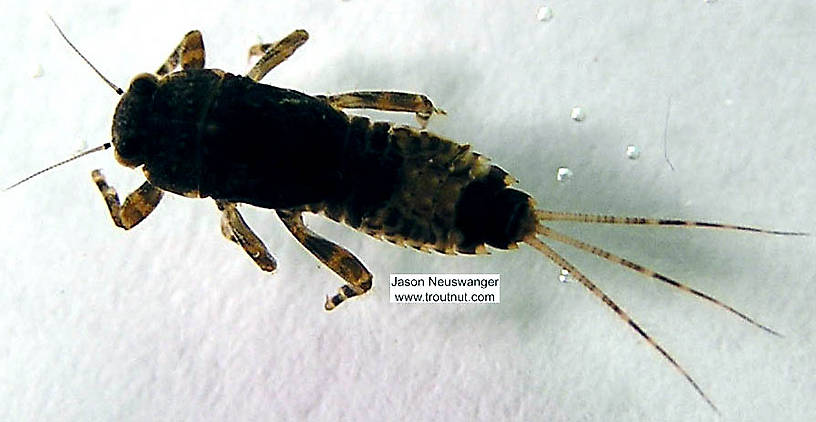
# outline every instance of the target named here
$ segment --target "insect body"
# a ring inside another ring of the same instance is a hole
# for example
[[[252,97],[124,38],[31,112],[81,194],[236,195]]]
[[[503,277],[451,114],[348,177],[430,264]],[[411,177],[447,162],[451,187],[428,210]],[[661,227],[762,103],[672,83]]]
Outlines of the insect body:
[[[144,73],[135,77],[116,109],[113,126],[113,144],[118,162],[130,167],[141,167],[148,180],[121,205],[99,170],[93,174],[117,225],[129,230],[156,208],[164,190],[189,197],[213,198],[224,213],[223,227],[226,236],[244,246],[266,271],[274,269],[274,259],[244,223],[234,204],[243,203],[276,210],[296,239],[349,283],[325,303],[330,310],[346,299],[363,293],[371,287],[371,275],[351,253],[304,228],[301,212],[318,212],[372,235],[420,249],[452,254],[486,252],[486,245],[507,250],[534,233],[537,218],[529,195],[508,187],[512,178],[471,149],[427,132],[347,115],[338,109],[345,106],[363,106],[391,110],[406,109],[425,119],[437,109],[422,95],[391,92],[367,92],[318,97],[258,83],[251,78],[203,68],[203,47],[199,32],[188,33],[167,63],[179,60],[183,70],[162,75],[172,64],[163,64],[158,76]],[[305,31],[296,31],[280,43],[264,48],[277,53],[273,46],[293,46],[306,37]],[[254,71],[270,61],[268,51],[250,73],[260,79],[266,71]]]
[[[274,210],[290,232],[308,250],[345,281],[336,295],[326,298],[325,307],[329,311],[347,299],[364,293],[372,287],[372,275],[352,253],[309,230],[301,219],[304,212],[319,213],[378,238],[426,251],[469,254],[487,253],[487,246],[509,250],[524,242],[541,252],[597,296],[678,370],[711,406],[715,406],[688,373],[605,293],[541,239],[565,243],[702,298],[771,333],[776,333],[720,301],[645,267],[551,229],[543,224],[554,220],[614,224],[707,227],[779,234],[800,234],[713,223],[564,213],[536,209],[534,200],[524,192],[510,187],[515,180],[485,157],[460,144],[425,131],[346,115],[342,108],[364,108],[415,113],[422,125],[435,113],[442,113],[423,95],[395,92],[356,92],[323,97],[257,83],[265,74],[292,54],[309,36],[299,29],[277,43],[252,46],[250,54],[262,56],[246,77],[204,67],[204,46],[199,31],[190,31],[156,73],[136,75],[116,108],[112,133],[116,159],[125,166],[142,168],[147,181],[122,202],[98,169],[92,174],[116,225],[128,230],[139,223],[160,203],[164,190],[189,197],[212,198],[222,213],[221,227],[224,236],[241,246],[263,271],[274,271],[277,263],[272,255],[241,217],[236,205],[243,203]]]

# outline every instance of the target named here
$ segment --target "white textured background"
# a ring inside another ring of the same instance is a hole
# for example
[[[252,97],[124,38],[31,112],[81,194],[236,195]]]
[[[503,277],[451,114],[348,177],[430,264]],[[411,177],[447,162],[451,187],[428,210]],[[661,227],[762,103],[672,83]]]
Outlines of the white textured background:
[[[321,310],[325,294],[335,291],[340,281],[306,252],[267,210],[244,208],[244,215],[280,260],[277,274],[262,274],[238,247],[221,238],[217,209],[208,201],[169,196],[143,224],[127,233],[113,226],[89,173],[100,166],[121,194],[141,184],[140,174],[118,166],[109,153],[100,153],[56,170],[0,196],[3,227],[0,272],[0,419],[5,420],[397,420],[806,420],[816,414],[816,376],[814,239],[683,229],[618,228],[563,225],[563,229],[707,291],[784,333],[784,338],[771,337],[718,309],[589,256],[559,248],[644,325],[693,375],[723,411],[719,419],[669,365],[578,284],[559,284],[557,268],[530,248],[478,258],[449,258],[397,248],[313,217],[311,227],[355,251],[376,276],[373,292],[330,313]],[[299,27],[309,30],[312,40],[264,81],[317,94],[362,89],[396,89],[426,93],[450,115],[432,121],[431,130],[472,145],[514,174],[543,207],[559,210],[703,219],[816,232],[812,214],[816,203],[813,123],[816,119],[816,7],[813,2],[654,1],[553,1],[554,19],[545,23],[536,21],[537,1],[517,1],[511,6],[485,1],[458,7],[432,2],[268,1],[225,2],[74,2],[70,5],[3,6],[0,66],[0,184],[6,185],[79,149],[107,141],[116,96],[69,50],[45,17],[50,11],[78,47],[110,78],[124,88],[137,72],[154,71],[188,29],[203,31],[208,66],[244,73],[246,48],[258,40],[273,41]],[[396,305],[388,303],[387,276],[397,272],[502,273],[501,305]],[[667,144],[674,172],[662,157],[667,99],[672,98]],[[574,179],[564,186],[553,179],[557,166],[572,167]],[[584,123],[569,120],[570,109],[578,104],[587,111]],[[644,151],[637,162],[623,156],[629,142]],[[410,116],[376,114],[381,118],[411,123]]]

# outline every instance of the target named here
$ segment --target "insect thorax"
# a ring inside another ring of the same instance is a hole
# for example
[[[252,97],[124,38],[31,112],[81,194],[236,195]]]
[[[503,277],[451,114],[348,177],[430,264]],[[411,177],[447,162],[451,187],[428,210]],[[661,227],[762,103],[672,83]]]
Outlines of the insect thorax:
[[[343,146],[342,138],[348,124],[346,116],[322,101],[302,93],[257,83],[250,79],[213,70],[199,70],[174,73],[163,80],[153,98],[153,113],[148,124],[153,135],[149,144],[151,161],[144,164],[149,180],[161,188],[177,193],[247,203],[268,208],[285,208],[324,199],[333,193],[339,183],[339,154]]]

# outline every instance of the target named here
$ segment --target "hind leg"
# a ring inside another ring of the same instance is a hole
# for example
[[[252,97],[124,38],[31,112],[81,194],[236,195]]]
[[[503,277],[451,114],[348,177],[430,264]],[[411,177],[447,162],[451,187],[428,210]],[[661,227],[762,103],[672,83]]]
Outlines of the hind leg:
[[[333,106],[338,108],[359,109],[372,109],[384,111],[405,112],[414,112],[417,120],[423,128],[427,126],[428,121],[433,114],[447,114],[442,110],[434,107],[432,102],[426,95],[391,91],[358,91],[354,92],[317,97],[323,99]]]
[[[301,213],[284,210],[277,210],[278,215],[286,227],[305,248],[344,280],[346,284],[340,287],[338,293],[332,297],[326,297],[325,310],[332,310],[347,299],[364,294],[372,287],[372,275],[358,259],[350,252],[344,248],[325,239],[306,227],[303,221]]]

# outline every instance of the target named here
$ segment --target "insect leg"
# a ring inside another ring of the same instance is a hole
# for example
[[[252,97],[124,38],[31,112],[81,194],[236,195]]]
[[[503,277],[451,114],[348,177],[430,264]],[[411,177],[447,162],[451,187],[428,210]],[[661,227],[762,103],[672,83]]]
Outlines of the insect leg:
[[[372,286],[372,275],[358,259],[349,251],[321,237],[305,226],[300,212],[294,212],[286,210],[277,210],[278,215],[286,227],[305,248],[348,283],[340,287],[337,294],[332,297],[326,297],[325,310],[332,310],[347,299],[366,293]]]
[[[192,69],[203,69],[205,61],[205,51],[201,34],[198,30],[194,30],[187,33],[183,38],[179,44],[156,72],[157,76],[163,76],[173,71],[180,64],[183,70]]]
[[[115,189],[107,184],[105,178],[99,170],[92,171],[92,177],[100,191],[107,205],[111,216],[115,225],[127,230],[138,224],[154,210],[163,196],[163,191],[146,181],[138,188],[127,196],[123,204],[120,204],[119,198]]]
[[[360,91],[317,97],[323,99],[333,106],[339,108],[348,108],[352,109],[363,108],[386,111],[405,112],[414,112],[417,120],[423,128],[427,125],[428,121],[433,114],[446,114],[445,111],[434,107],[430,99],[426,95],[410,93],[387,91]]]
[[[244,250],[255,262],[263,271],[273,272],[276,268],[277,264],[275,259],[262,242],[246,223],[234,204],[226,201],[216,200],[217,207],[222,211],[221,228],[223,235],[230,240],[241,246]]]
[[[308,33],[304,30],[296,30],[281,40],[275,43],[259,44],[253,45],[249,50],[249,58],[260,55],[262,56],[246,76],[257,82],[261,80],[268,72],[291,56],[296,50],[308,40]]]
[[[676,370],[682,374],[697,392],[715,411],[719,413],[718,409],[683,367],[661,346],[648,334],[621,308],[607,295],[601,290],[590,280],[580,272],[570,263],[551,248],[533,235],[529,235],[524,241],[542,253],[553,261],[558,266],[567,271],[594,295],[600,299],[614,312],[644,339],[667,360]]]

